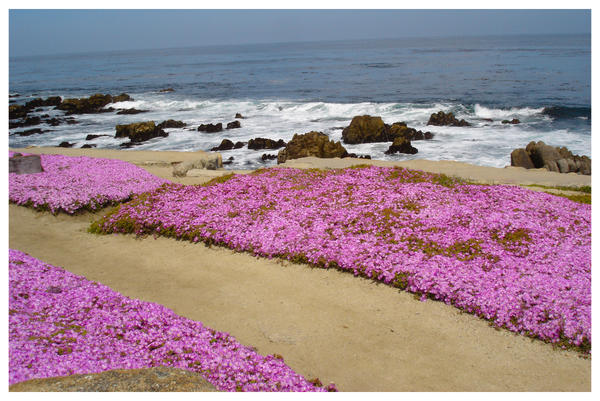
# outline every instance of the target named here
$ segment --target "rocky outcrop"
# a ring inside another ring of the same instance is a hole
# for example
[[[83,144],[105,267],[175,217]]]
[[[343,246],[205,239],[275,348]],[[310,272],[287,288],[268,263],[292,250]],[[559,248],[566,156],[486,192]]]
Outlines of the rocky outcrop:
[[[286,142],[281,139],[276,141],[268,138],[262,138],[254,138],[249,140],[248,144],[248,148],[253,150],[270,149],[278,149],[286,146]]]
[[[214,124],[211,123],[207,124],[202,124],[198,127],[198,131],[202,132],[211,133],[219,132],[223,130],[223,128],[222,123],[220,123]]]
[[[227,124],[226,128],[229,129],[241,128],[241,124],[238,120],[231,122]]]
[[[211,151],[221,151],[230,150],[234,148],[234,144],[231,140],[227,139],[223,139],[219,146],[211,148]]]
[[[278,164],[283,163],[287,160],[313,156],[313,157],[326,158],[344,157],[348,155],[347,150],[343,147],[339,141],[335,142],[331,141],[327,135],[320,132],[312,131],[303,135],[295,134],[291,141],[278,153],[277,160]]]
[[[41,164],[41,159],[40,155],[27,155],[25,156],[19,153],[15,153],[12,157],[9,158],[9,173],[24,174],[29,174],[42,172],[44,171]]]
[[[149,140],[158,137],[164,137],[168,136],[168,133],[164,132],[160,127],[156,126],[154,121],[149,121],[145,122],[135,123],[124,125],[116,125],[116,131],[115,138],[121,138],[126,137],[130,139],[130,143],[126,144],[122,146],[129,146],[133,144]]]
[[[393,142],[385,153],[389,155],[396,153],[415,154],[419,151],[411,145],[411,141],[405,137],[399,136]]]
[[[120,369],[90,374],[78,374],[66,376],[40,379],[34,379],[14,384],[9,387],[9,392],[212,392],[217,391],[213,385],[208,382],[198,373],[176,368],[162,366],[143,369]]]
[[[31,129],[22,131],[14,132],[14,135],[23,136],[28,136],[36,134],[41,134],[48,131],[37,128],[33,128],[35,129]]]
[[[169,128],[184,128],[187,124],[183,122],[178,120],[168,119],[158,124],[158,127],[162,129]]]
[[[501,124],[511,124],[515,125],[516,124],[520,124],[520,120],[515,118],[511,120],[502,120]]]
[[[354,144],[378,142],[392,142],[398,137],[404,137],[410,141],[415,140],[433,139],[433,134],[429,132],[423,132],[409,127],[403,122],[397,122],[390,125],[384,123],[381,117],[375,116],[364,115],[362,116],[355,116],[348,127],[344,128],[342,132],[342,138],[344,143],[349,144]]]
[[[586,156],[573,155],[566,147],[554,147],[546,144],[542,141],[535,142],[531,141],[524,149],[515,149],[511,154],[511,166],[530,168],[545,168],[550,171],[565,173],[573,172],[585,175],[591,175],[591,159]]]
[[[114,97],[109,94],[97,94],[93,95],[88,98],[76,98],[64,99],[57,107],[57,109],[65,111],[66,114],[86,114],[110,111],[110,109],[104,109],[105,106],[111,103],[133,100],[128,94],[122,94]]]
[[[186,176],[188,171],[194,169],[202,169],[215,170],[223,166],[222,158],[221,154],[217,153],[208,153],[199,155],[196,160],[187,161],[177,164],[173,166],[173,176],[180,177]]]
[[[343,129],[342,136],[343,142],[347,144],[355,144],[377,142],[384,142],[391,141],[389,134],[389,129],[383,121],[381,117],[373,117],[369,115],[365,115],[361,116],[354,116],[349,126]]]
[[[238,119],[244,119],[247,118],[241,115],[243,114],[239,113],[236,113],[235,118]]]
[[[120,110],[115,114],[120,115],[133,115],[148,112],[148,110],[141,110],[133,108],[128,108],[130,109],[122,109]]]
[[[459,120],[456,118],[452,112],[444,113],[442,110],[437,113],[432,113],[427,124],[427,125],[442,126],[470,126],[471,124],[463,119]]]

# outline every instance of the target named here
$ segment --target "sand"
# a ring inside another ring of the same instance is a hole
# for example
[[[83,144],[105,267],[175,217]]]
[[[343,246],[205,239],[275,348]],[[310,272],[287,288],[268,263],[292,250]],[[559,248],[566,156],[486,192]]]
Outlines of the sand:
[[[42,260],[104,284],[125,295],[162,304],[188,318],[201,321],[209,327],[232,334],[241,343],[256,347],[260,354],[281,354],[288,365],[307,378],[319,377],[323,383],[334,382],[341,391],[591,391],[591,361],[574,352],[555,349],[550,345],[490,327],[487,322],[439,302],[420,302],[410,294],[345,273],[260,258],[218,247],[211,247],[163,238],[139,238],[121,235],[99,236],[85,232],[90,222],[101,216],[102,212],[72,216],[36,212],[20,206],[9,205],[9,245]],[[590,185],[590,177],[511,168],[496,169],[453,162],[436,162],[417,160],[396,164],[486,182],[570,186]],[[193,153],[116,151],[89,149],[36,148],[21,150],[32,153],[57,153],[115,158],[131,161],[162,177],[171,178],[171,163],[193,157]],[[286,166],[326,168],[362,163],[362,160],[306,158],[288,162]],[[217,170],[202,176],[181,178],[175,181],[191,185],[230,171]],[[370,161],[379,166],[390,162]]]

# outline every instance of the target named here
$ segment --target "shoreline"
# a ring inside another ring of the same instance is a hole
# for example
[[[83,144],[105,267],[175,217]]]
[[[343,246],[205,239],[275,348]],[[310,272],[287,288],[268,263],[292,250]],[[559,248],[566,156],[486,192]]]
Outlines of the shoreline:
[[[508,166],[500,168],[474,165],[462,162],[452,161],[434,161],[423,159],[403,161],[388,161],[372,159],[337,158],[327,159],[312,157],[289,160],[285,163],[266,166],[268,168],[278,167],[331,169],[346,168],[354,165],[365,164],[387,167],[395,166],[452,176],[483,184],[519,185],[523,186],[534,185],[571,187],[591,186],[591,177],[574,173],[563,174],[542,169],[529,169]],[[170,181],[187,185],[201,184],[213,178],[231,173],[240,174],[246,174],[255,170],[236,170],[232,169],[206,170],[194,170],[193,174],[185,177],[173,177],[172,172],[172,164],[195,159],[210,152],[149,151],[129,150],[64,148],[54,147],[30,147],[26,148],[8,148],[12,151],[37,154],[60,154],[70,156],[83,156],[123,160],[129,162],[145,169],[152,174]]]

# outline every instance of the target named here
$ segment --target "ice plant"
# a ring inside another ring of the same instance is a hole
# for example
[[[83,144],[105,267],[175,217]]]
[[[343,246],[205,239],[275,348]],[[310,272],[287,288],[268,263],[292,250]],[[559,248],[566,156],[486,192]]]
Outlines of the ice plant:
[[[64,212],[71,214],[81,209],[94,210],[128,199],[132,195],[155,189],[168,181],[152,175],[141,168],[129,163],[118,160],[84,157],[72,157],[60,155],[41,155],[41,161],[44,171],[40,173],[19,175],[14,173],[9,173],[9,200],[15,204],[28,206],[41,210],[48,210],[53,213]],[[10,151],[9,156],[14,154]]]
[[[280,257],[325,267],[333,267],[387,283],[414,293],[422,299],[433,298],[489,320],[496,326],[563,346],[572,345],[587,353],[591,346],[591,207],[559,197],[518,187],[470,185],[443,176],[404,169],[366,167],[325,171],[276,168],[259,171],[251,175],[230,177],[226,182],[205,186],[166,185],[120,206],[91,227],[92,232],[164,235],[186,240],[220,244],[234,249],[268,257]]]
[[[215,331],[198,322],[181,317],[162,305],[128,298],[104,286],[40,261],[20,251],[10,249],[9,254],[9,384],[31,379],[87,373],[95,373],[113,369],[132,369],[157,366],[168,366],[198,372],[218,389],[226,391],[324,391],[336,388],[329,386],[322,389],[295,372],[278,357],[260,355],[250,348],[242,345],[227,333]]]

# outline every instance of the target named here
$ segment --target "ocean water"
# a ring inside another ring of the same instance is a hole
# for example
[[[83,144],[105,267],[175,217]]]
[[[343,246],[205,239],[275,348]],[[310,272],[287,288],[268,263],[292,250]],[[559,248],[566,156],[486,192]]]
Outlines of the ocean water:
[[[410,127],[434,133],[434,139],[427,141],[412,141],[419,153],[412,155],[384,155],[390,143],[345,145],[349,152],[390,160],[426,159],[435,160],[456,160],[479,165],[499,167],[509,165],[511,150],[541,139],[549,145],[568,147],[575,154],[591,156],[591,39],[589,35],[526,36],[400,39],[202,47],[9,58],[9,90],[18,104],[36,97],[87,97],[95,93],[129,93],[135,100],[108,105],[117,109],[133,107],[150,111],[136,116],[111,113],[75,115],[78,125],[38,126],[53,131],[29,136],[9,135],[9,146],[55,146],[64,140],[75,144],[76,148],[90,142],[100,148],[116,148],[127,140],[114,138],[115,125],[143,121],[183,120],[189,126],[181,129],[166,129],[170,136],[145,142],[131,150],[208,150],[227,138],[235,142],[258,137],[290,140],[293,136],[315,130],[324,132],[337,141],[353,116],[366,114],[381,116],[386,123],[405,121]],[[278,151],[254,151],[244,148],[222,152],[224,160],[235,157],[229,168],[257,168],[277,163],[260,161],[261,154]],[[430,115],[441,110],[473,123],[473,127],[438,127],[426,125]],[[211,134],[196,131],[199,124],[234,121],[236,112],[248,118],[240,120],[242,128]],[[46,108],[36,113],[59,117],[63,112]],[[519,125],[501,124],[502,120],[515,118],[521,121]],[[90,141],[84,140],[88,134],[109,135]],[[35,127],[10,129],[10,134]],[[166,88],[174,88],[173,92],[159,92]]]

